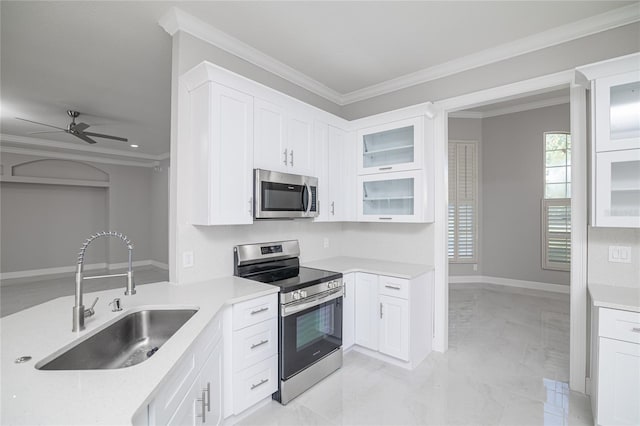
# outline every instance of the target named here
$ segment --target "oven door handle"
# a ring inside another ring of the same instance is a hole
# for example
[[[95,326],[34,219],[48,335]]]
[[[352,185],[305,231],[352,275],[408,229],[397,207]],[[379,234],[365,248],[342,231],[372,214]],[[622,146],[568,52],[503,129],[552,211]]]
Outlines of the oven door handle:
[[[284,317],[291,315],[309,308],[338,298],[343,296],[343,287],[338,289],[334,290],[317,295],[312,298],[300,302],[296,302],[281,306],[281,316]]]

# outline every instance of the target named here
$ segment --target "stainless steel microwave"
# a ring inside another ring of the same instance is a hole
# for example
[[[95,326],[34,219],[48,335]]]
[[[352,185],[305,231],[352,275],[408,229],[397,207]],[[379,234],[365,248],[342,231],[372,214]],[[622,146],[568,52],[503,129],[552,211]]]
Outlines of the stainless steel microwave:
[[[254,169],[254,219],[279,219],[310,218],[318,216],[319,212],[317,198],[318,179],[314,177],[303,176],[259,169]]]

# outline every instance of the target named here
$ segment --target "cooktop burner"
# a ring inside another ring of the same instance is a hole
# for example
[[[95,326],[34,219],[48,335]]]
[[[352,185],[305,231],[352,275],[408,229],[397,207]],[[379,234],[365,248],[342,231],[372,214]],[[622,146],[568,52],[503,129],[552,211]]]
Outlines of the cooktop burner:
[[[276,285],[281,288],[282,293],[290,292],[317,284],[341,278],[343,274],[335,272],[304,267],[292,267],[290,268],[284,268],[276,270],[267,271],[254,275],[245,277],[249,279],[269,284]]]

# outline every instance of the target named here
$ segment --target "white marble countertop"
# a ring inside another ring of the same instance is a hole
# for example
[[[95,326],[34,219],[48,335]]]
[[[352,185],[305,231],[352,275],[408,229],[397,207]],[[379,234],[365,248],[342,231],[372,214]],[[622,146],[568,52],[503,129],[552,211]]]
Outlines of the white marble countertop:
[[[640,288],[624,287],[589,283],[588,287],[594,306],[599,307],[609,308],[629,311],[640,312]]]
[[[0,319],[1,361],[1,414],[0,421],[1,425],[24,424],[65,424],[131,424],[132,417],[151,400],[158,386],[206,326],[223,307],[246,300],[278,292],[277,287],[235,277],[227,277],[196,284],[176,285],[165,282],[138,286],[136,295],[124,297],[122,288],[85,294],[85,304],[91,304],[96,296],[101,297],[95,308],[96,314],[86,320],[86,329],[78,333],[71,332],[73,296],[62,297]],[[45,371],[36,369],[35,365],[41,360],[117,317],[142,307],[171,308],[199,307],[199,311],[161,347],[157,354],[143,363],[123,369],[71,371]],[[108,303],[116,297],[121,297],[123,312],[111,312]],[[14,363],[15,358],[26,355],[32,356],[31,361],[21,364]]]
[[[412,279],[433,270],[433,266],[425,264],[419,264],[395,262],[373,259],[341,256],[303,263],[303,266],[312,268],[323,269],[342,273],[363,272],[400,278],[408,279]]]

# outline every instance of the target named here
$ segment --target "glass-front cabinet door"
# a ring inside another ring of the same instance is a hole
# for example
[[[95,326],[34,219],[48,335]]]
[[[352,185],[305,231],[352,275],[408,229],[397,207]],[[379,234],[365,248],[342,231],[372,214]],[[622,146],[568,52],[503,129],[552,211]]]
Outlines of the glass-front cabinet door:
[[[424,140],[423,133],[423,116],[410,119],[403,120],[365,129],[358,131],[358,174],[365,174],[420,169],[422,165],[422,157]]]
[[[640,148],[640,70],[628,73],[620,74],[595,80],[595,118],[596,152]]]
[[[597,172],[595,201],[596,207],[596,216],[594,226],[615,227],[627,227],[640,228],[640,149],[625,150],[596,153],[596,168]]]
[[[388,173],[374,175],[358,176],[358,221],[372,222],[422,222],[424,209],[423,202],[423,190],[424,186],[422,180],[423,174],[419,171]]]

